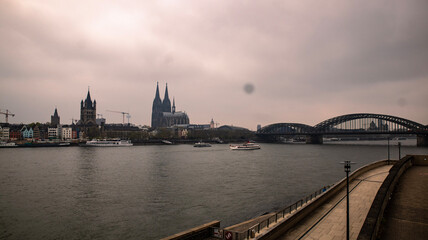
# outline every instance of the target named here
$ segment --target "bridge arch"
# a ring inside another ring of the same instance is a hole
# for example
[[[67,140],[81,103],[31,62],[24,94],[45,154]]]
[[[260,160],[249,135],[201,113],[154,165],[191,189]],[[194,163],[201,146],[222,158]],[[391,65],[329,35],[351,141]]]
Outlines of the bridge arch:
[[[299,134],[310,133],[314,132],[315,129],[311,126],[305,124],[297,123],[274,123],[276,124],[271,124],[266,126],[262,128],[257,132],[260,134]]]
[[[355,129],[362,126],[361,122],[368,119],[371,120],[370,125],[372,125],[374,120],[378,120],[378,123],[374,123],[375,127],[371,126],[367,126],[367,121],[365,124],[367,128],[374,128],[371,130],[382,131],[405,131],[420,132],[426,130],[425,126],[416,122],[406,119],[394,116],[388,115],[379,114],[363,113],[358,113],[354,114],[350,114],[334,117],[321,122],[314,126],[315,132],[326,132],[330,131],[336,126],[350,122],[354,124],[348,124],[348,129]]]

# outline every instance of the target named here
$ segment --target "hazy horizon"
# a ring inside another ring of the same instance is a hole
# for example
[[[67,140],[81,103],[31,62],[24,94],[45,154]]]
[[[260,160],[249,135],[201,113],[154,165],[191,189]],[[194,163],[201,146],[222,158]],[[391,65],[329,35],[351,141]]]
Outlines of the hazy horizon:
[[[350,113],[377,113],[401,117],[426,125],[428,121],[427,101],[428,73],[428,2],[422,0],[398,1],[265,1],[261,2],[237,1],[176,1],[172,0],[150,1],[41,1],[5,0],[0,3],[0,110],[8,110],[17,116],[8,118],[10,123],[49,122],[57,106],[62,124],[70,124],[72,118],[80,119],[80,101],[85,99],[89,85],[92,99],[97,101],[97,113],[102,114],[108,123],[122,123],[122,115],[107,110],[130,112],[130,122],[139,125],[150,125],[152,105],[158,81],[162,99],[167,82],[171,101],[175,96],[177,111],[186,111],[192,124],[208,124],[212,118],[221,125],[240,126],[255,130],[257,124],[266,125],[279,122],[293,122],[314,125],[329,118]],[[4,115],[0,115],[0,122],[4,122]]]

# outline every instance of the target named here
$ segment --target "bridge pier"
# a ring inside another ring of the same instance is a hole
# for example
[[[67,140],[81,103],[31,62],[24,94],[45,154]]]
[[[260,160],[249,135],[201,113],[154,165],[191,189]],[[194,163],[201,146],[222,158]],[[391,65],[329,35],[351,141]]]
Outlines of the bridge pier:
[[[310,135],[306,135],[306,144],[323,144],[323,135],[321,134],[312,134]]]
[[[418,134],[417,137],[417,144],[418,148],[420,146],[427,147],[428,145],[428,134]]]

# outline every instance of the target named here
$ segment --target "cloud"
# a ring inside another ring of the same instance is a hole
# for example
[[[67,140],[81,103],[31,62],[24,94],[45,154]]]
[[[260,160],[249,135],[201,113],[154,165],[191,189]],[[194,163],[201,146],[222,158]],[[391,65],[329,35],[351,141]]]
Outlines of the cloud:
[[[163,87],[168,81],[171,96],[175,96],[178,110],[186,110],[192,123],[207,123],[212,117],[222,124],[240,125],[254,129],[257,123],[288,122],[317,123],[332,115],[367,111],[398,115],[427,124],[428,114],[419,102],[426,101],[425,93],[419,89],[428,88],[428,4],[423,0],[401,1],[267,1],[259,2],[237,1],[124,1],[107,3],[103,1],[80,2],[46,1],[2,1],[0,9],[0,58],[1,108],[9,108],[17,113],[17,122],[48,121],[56,104],[63,119],[78,118],[80,100],[86,96],[86,88],[90,85],[93,98],[97,99],[100,112],[108,115],[108,121],[121,122],[121,117],[105,113],[107,109],[131,112],[133,123],[149,124],[153,97],[157,80]],[[250,82],[256,90],[251,94],[245,94],[243,87]],[[30,94],[22,94],[23,89],[31,89]],[[35,95],[38,100],[37,105],[31,105]]]

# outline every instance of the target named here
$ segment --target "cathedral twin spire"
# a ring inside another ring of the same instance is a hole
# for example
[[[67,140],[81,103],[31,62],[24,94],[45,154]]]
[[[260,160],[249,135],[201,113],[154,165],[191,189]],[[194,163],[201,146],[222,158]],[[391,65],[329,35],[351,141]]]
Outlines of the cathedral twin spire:
[[[166,85],[164,97],[163,102],[161,98],[160,99],[159,89],[159,85],[157,82],[156,93],[155,98],[153,102],[153,111],[156,112],[171,112],[171,102],[169,98],[168,89],[167,83]]]
[[[162,100],[159,93],[159,83],[157,83],[155,98],[153,102],[151,127],[155,128],[162,127],[168,127],[172,126],[176,124],[189,124],[189,119],[186,113],[180,112],[176,112],[175,102],[175,98],[173,98],[173,104],[171,107],[171,102],[169,96],[167,83],[165,89],[164,99]]]
[[[171,112],[171,104],[168,93],[168,87],[166,83],[166,85],[164,99],[162,103],[162,107],[164,112]]]

